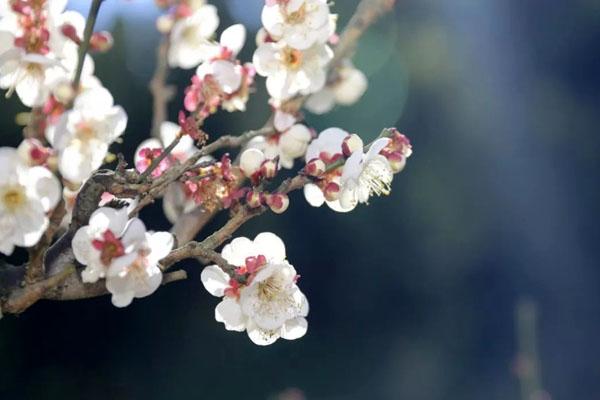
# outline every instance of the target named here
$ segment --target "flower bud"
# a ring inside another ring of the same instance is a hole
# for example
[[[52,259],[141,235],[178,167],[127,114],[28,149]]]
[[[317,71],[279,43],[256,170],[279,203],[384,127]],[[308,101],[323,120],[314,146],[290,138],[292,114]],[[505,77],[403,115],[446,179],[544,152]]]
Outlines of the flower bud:
[[[111,49],[114,43],[112,35],[109,32],[104,31],[98,32],[93,33],[90,39],[90,48],[95,51],[100,52],[105,52]]]
[[[274,194],[267,195],[266,200],[267,204],[274,213],[280,214],[286,211],[289,205],[289,197],[285,194],[276,193]]]
[[[81,39],[79,38],[75,27],[71,24],[66,23],[61,26],[61,33],[66,37],[72,40],[74,43],[79,44],[81,43]]]
[[[326,168],[326,164],[320,159],[316,158],[311,160],[310,160],[306,165],[304,169],[306,174],[315,177],[322,175],[325,172]]]
[[[246,201],[249,207],[252,208],[257,208],[261,206],[263,197],[262,193],[252,190],[254,191],[249,191],[246,196]]]
[[[337,183],[333,182],[329,182],[331,183],[328,183],[323,191],[325,197],[327,201],[334,201],[338,199],[340,194],[340,187]]]
[[[240,168],[246,177],[250,178],[254,176],[255,174],[261,167],[265,161],[265,157],[264,153],[260,150],[254,148],[250,148],[243,151],[240,158]]]
[[[345,138],[342,144],[342,149],[344,156],[349,157],[353,153],[358,150],[362,150],[363,146],[363,141],[357,134],[352,134]]]
[[[270,179],[274,178],[277,174],[278,168],[278,161],[279,160],[276,159],[272,160],[267,160],[262,163],[261,169],[261,173],[266,179]]]

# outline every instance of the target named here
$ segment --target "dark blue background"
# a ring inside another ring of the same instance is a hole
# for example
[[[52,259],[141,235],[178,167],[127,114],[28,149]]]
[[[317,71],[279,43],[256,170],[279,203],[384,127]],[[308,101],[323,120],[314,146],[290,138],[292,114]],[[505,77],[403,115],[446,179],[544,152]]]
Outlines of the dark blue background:
[[[355,63],[370,75],[370,90],[359,104],[324,117],[308,116],[308,122],[319,129],[335,125],[373,139],[383,126],[395,125],[412,139],[415,151],[405,171],[395,179],[393,193],[346,216],[307,206],[300,192],[292,196],[289,212],[252,221],[240,231],[251,237],[267,229],[280,235],[287,244],[289,259],[303,275],[300,284],[311,304],[308,336],[295,342],[280,341],[267,348],[254,347],[245,335],[228,332],[212,318],[216,301],[200,285],[200,265],[183,263],[191,278],[171,285],[121,311],[112,307],[107,297],[70,303],[41,302],[19,317],[7,316],[0,323],[0,394],[9,399],[266,399],[292,386],[301,389],[308,399],[506,400],[519,398],[518,382],[512,371],[517,348],[514,312],[519,299],[532,298],[539,310],[538,338],[543,384],[554,399],[600,399],[600,290],[598,153],[600,149],[600,3],[594,0],[548,1],[488,0],[399,0],[397,7],[365,37],[358,50]],[[116,148],[130,155],[149,130],[151,99],[145,88],[154,64],[153,48],[157,43],[151,2],[107,0],[101,25],[114,27],[117,44],[111,53],[97,57],[97,74],[131,116],[124,144]],[[252,98],[249,113],[213,117],[206,128],[213,135],[259,127],[268,113],[261,80],[259,93]],[[261,1],[219,1],[223,27],[239,19],[256,28]],[[1,102],[0,130],[3,145],[18,145],[18,131],[12,116],[21,108],[14,99]],[[143,218],[152,229],[168,229],[158,206],[144,211]],[[343,24],[348,18],[357,0],[340,0],[335,7]],[[171,80],[184,88],[190,73],[177,70]],[[250,58],[254,42],[251,38],[242,56]],[[173,119],[178,109],[179,97],[171,109]]]

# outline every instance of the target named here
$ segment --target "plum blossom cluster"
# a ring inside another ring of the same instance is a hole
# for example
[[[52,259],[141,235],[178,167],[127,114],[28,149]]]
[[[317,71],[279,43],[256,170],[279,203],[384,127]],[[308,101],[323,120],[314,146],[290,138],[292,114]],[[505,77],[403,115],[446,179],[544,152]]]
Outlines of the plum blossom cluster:
[[[215,319],[229,331],[246,332],[251,341],[261,346],[302,337],[307,333],[308,301],[298,286],[299,274],[287,258],[284,242],[272,232],[259,233],[253,240],[239,236],[216,252],[245,220],[270,210],[279,215],[289,208],[293,190],[302,189],[307,202],[314,208],[326,204],[336,212],[347,212],[391,191],[393,176],[403,170],[413,151],[409,139],[394,128],[385,129],[374,142],[365,143],[358,135],[334,126],[318,133],[304,119],[301,107],[320,115],[339,105],[352,105],[367,89],[367,77],[347,59],[331,64],[339,37],[335,34],[337,17],[326,0],[267,0],[262,10],[262,28],[258,33],[252,63],[240,61],[239,55],[246,41],[246,28],[238,23],[224,29],[216,41],[219,19],[216,7],[201,0],[156,0],[165,11],[156,24],[164,39],[164,76],[170,67],[193,70],[176,123],[162,119],[153,125],[156,136],[139,143],[130,169],[123,154],[114,170],[98,170],[116,158],[110,148],[124,136],[129,116],[95,75],[92,58],[79,50],[107,51],[113,41],[109,33],[84,31],[85,19],[78,13],[65,10],[66,0],[0,0],[0,86],[9,97],[14,91],[24,105],[31,108],[26,120],[25,138],[17,148],[0,147],[0,253],[11,256],[15,247],[26,247],[41,263],[41,279],[29,273],[19,292],[26,291],[29,284],[47,283],[52,277],[44,264],[50,250],[78,263],[69,285],[53,285],[53,295],[78,285],[78,295],[107,291],[116,307],[126,307],[135,299],[151,295],[165,282],[168,267],[186,258],[196,258],[209,265],[202,270],[201,281],[209,293],[222,299],[215,309]],[[257,74],[265,78],[271,116],[264,128],[210,141],[203,122],[218,111],[245,111]],[[222,210],[229,210],[229,222],[200,242],[189,242],[200,230],[181,240],[178,226],[200,224],[195,218],[199,215],[204,224]],[[172,232],[152,232],[139,217],[139,210],[159,199],[166,217],[173,225]],[[0,307],[8,303],[0,297]]]
[[[106,289],[112,294],[112,303],[117,307],[124,307],[129,305],[133,299],[145,297],[153,293],[160,285],[162,281],[162,274],[158,261],[169,254],[174,244],[174,237],[169,232],[147,232],[144,223],[138,218],[128,219],[128,213],[126,208],[117,209],[105,207],[101,207],[92,214],[88,224],[77,231],[72,242],[73,250],[76,260],[86,267],[81,274],[83,281],[89,283],[97,282],[100,278],[105,278]]]
[[[85,21],[79,13],[72,11],[64,11],[66,0],[42,0],[38,1],[18,0],[3,0],[0,10],[0,88],[8,90],[5,95],[9,96],[15,91],[24,105],[31,107],[41,106],[46,100],[50,91],[63,80],[72,78],[77,63],[77,45],[70,37],[81,37]],[[89,56],[85,63],[87,75],[93,72],[93,64]],[[69,37],[62,31],[68,31]]]
[[[294,267],[287,261],[285,246],[281,239],[272,233],[265,232],[256,236],[254,240],[243,237],[237,238],[223,248],[221,255],[227,262],[235,267],[233,278],[216,265],[207,266],[201,273],[202,282],[208,292],[214,296],[224,298],[215,308],[215,317],[218,322],[222,322],[227,330],[241,332],[245,331],[253,342],[259,345],[270,345],[280,338],[291,340],[304,336],[307,330],[308,301],[297,285],[299,277]]]

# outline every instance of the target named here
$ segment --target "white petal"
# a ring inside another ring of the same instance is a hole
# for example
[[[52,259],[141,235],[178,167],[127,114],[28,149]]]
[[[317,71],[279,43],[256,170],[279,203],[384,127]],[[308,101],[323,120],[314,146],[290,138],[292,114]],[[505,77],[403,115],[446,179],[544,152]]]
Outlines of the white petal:
[[[366,156],[366,160],[370,160],[379,154],[380,151],[382,150],[389,144],[390,140],[389,138],[379,138],[371,145]]]
[[[252,342],[258,345],[263,346],[269,345],[275,342],[280,336],[279,330],[274,331],[270,331],[264,330],[260,328],[254,323],[252,321],[248,321],[246,328],[248,335]]]
[[[126,208],[117,209],[106,207],[101,207],[92,214],[89,221],[89,226],[93,228],[95,232],[102,233],[110,229],[117,237],[121,236],[128,221],[128,214]]]
[[[218,297],[224,296],[224,291],[229,287],[229,283],[230,277],[220,268],[216,265],[212,265],[204,268],[201,274],[201,280],[206,290],[212,295]]]
[[[90,254],[93,250],[92,243],[91,244],[92,239],[88,233],[88,228],[89,227],[85,226],[78,229],[75,234],[72,240],[71,245],[74,255],[77,261],[83,265],[87,265],[90,259]]]
[[[224,92],[230,94],[236,92],[240,87],[242,80],[242,73],[240,68],[231,62],[222,60],[218,60],[213,62],[212,63],[213,75],[221,87]]]
[[[220,44],[225,47],[232,51],[234,56],[237,55],[244,45],[246,38],[246,31],[245,27],[241,24],[237,24],[229,27],[222,32],[220,39]]]
[[[276,235],[270,232],[264,232],[259,234],[258,234],[254,240],[254,246],[257,252],[265,256],[269,262],[280,262],[286,259],[286,253],[285,246],[282,240]]]
[[[308,324],[306,319],[302,317],[298,317],[291,320],[286,321],[281,330],[281,337],[288,340],[293,340],[298,339],[302,337],[306,334],[307,330]]]
[[[62,192],[59,182],[55,175],[50,172],[46,167],[37,166],[28,169],[27,175],[28,175],[29,186],[28,187],[42,203],[43,207],[46,212],[53,208],[57,204],[60,199]]]
[[[265,160],[265,156],[262,151],[255,148],[250,148],[243,151],[240,158],[240,167],[246,176],[249,177],[253,175],[260,168],[262,164]]]
[[[328,88],[325,88],[309,96],[306,101],[304,107],[309,111],[315,114],[324,114],[330,111],[334,108],[335,104],[335,99],[334,92]]]
[[[171,233],[167,232],[157,232],[146,235],[148,245],[152,252],[151,257],[153,261],[158,262],[169,254],[173,248],[174,244],[174,237]]]
[[[244,265],[247,257],[256,256],[258,255],[255,248],[253,241],[245,237],[239,237],[232,240],[229,244],[224,247],[221,254],[229,263],[235,266],[239,266]]]
[[[134,218],[130,220],[126,227],[121,240],[125,248],[125,251],[128,252],[138,248],[141,244],[145,242],[146,238],[146,228],[143,222],[138,218]]]
[[[312,183],[309,183],[305,185],[303,190],[305,198],[310,205],[314,207],[320,207],[325,202],[325,198],[323,193],[320,188],[316,185]]]
[[[215,317],[216,321],[224,323],[227,330],[241,332],[245,330],[245,318],[239,305],[236,301],[230,298],[225,298],[215,307]]]

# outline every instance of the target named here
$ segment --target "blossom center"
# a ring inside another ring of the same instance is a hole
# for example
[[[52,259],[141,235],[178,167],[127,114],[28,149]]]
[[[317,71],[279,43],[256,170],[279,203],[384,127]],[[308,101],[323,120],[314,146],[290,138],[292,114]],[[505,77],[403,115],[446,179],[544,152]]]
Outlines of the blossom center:
[[[368,189],[370,195],[389,195],[393,178],[393,173],[389,164],[385,159],[376,158],[366,163],[358,179],[360,185]]]
[[[304,3],[298,10],[291,13],[287,14],[286,19],[285,18],[287,24],[298,24],[303,23],[306,17],[307,12],[306,11],[306,6]]]
[[[111,230],[106,230],[103,234],[101,239],[96,239],[91,242],[94,248],[100,251],[100,260],[104,265],[109,266],[114,258],[120,257],[125,254],[124,247],[122,243],[114,234]]]
[[[87,142],[96,137],[96,132],[93,126],[88,122],[81,122],[77,125],[76,130],[76,132],[77,138],[84,142]]]
[[[26,197],[24,189],[22,186],[12,186],[7,188],[4,192],[2,196],[2,201],[5,208],[11,211],[14,211],[20,208],[26,201]]]
[[[293,70],[297,69],[301,66],[303,59],[303,55],[301,51],[297,49],[287,47],[283,52],[283,62],[286,67]]]
[[[258,296],[260,300],[267,302],[271,302],[279,296],[283,291],[285,287],[285,283],[283,277],[279,274],[276,273],[267,279],[259,283],[258,284]]]

